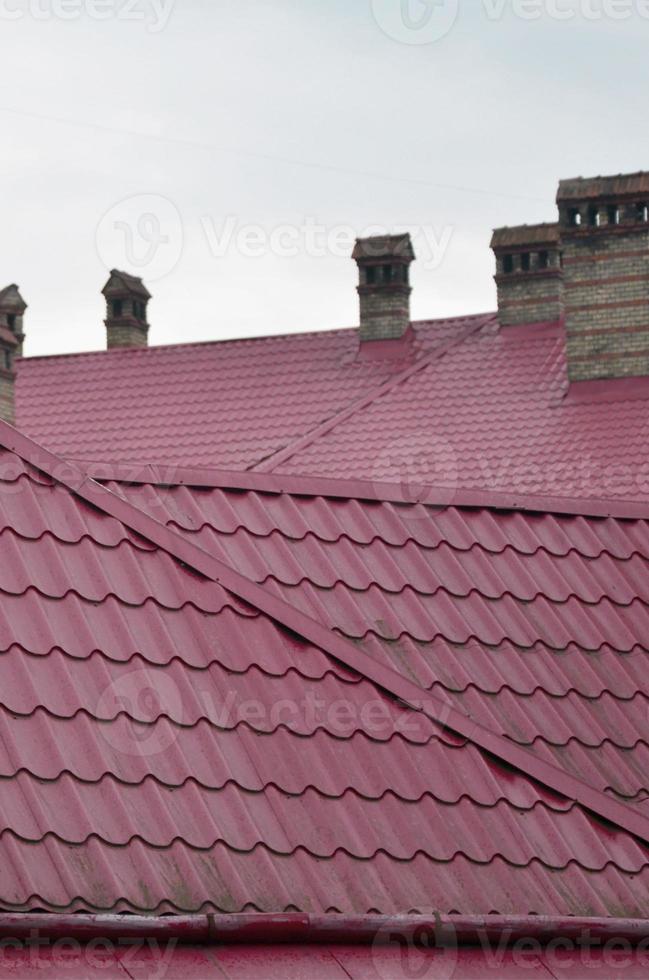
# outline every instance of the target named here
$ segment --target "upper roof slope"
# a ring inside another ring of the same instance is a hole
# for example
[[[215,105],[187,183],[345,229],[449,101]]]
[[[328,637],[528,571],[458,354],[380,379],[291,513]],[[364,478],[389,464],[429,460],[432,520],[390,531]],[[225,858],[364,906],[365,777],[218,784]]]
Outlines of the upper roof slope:
[[[124,498],[127,488],[106,489],[3,424],[0,431],[0,678],[0,774],[4,784],[0,807],[0,906],[7,908],[162,910],[295,910],[352,912],[427,910],[642,915],[649,899],[649,820],[641,811],[541,759],[422,687],[336,631],[295,593],[289,602],[265,575],[232,568],[257,535],[282,538],[258,525],[265,512],[253,495],[244,500],[236,524],[250,540],[224,547],[224,562]],[[402,541],[409,515],[399,510],[348,502],[346,512],[311,498],[308,536],[325,527],[341,545],[375,525],[374,549],[389,539],[405,570],[414,559]],[[230,520],[232,502],[215,496],[209,505],[215,523]],[[438,526],[432,514],[415,506],[409,516],[432,534]],[[301,502],[279,500],[297,527]],[[645,531],[638,527],[625,538],[641,552]],[[269,574],[278,582],[283,576],[269,551]],[[166,517],[154,498],[146,507]],[[175,502],[181,513],[191,504],[181,497]]]
[[[322,427],[316,438],[302,440],[261,464],[259,469],[284,473],[338,477],[352,476],[378,482],[395,482],[403,487],[405,499],[422,498],[421,487],[445,488],[449,502],[457,490],[473,489],[570,497],[579,499],[602,498],[645,501],[649,499],[649,465],[646,450],[649,427],[649,378],[580,383],[569,387],[565,358],[565,332],[562,324],[501,328],[494,321],[402,381],[386,385],[370,403],[348,416]]]
[[[418,324],[410,344],[391,346],[387,356],[359,355],[359,336],[356,330],[340,330],[260,339],[108,351],[50,357],[25,358],[17,365],[16,416],[20,429],[55,452],[75,458],[121,461],[128,460],[247,469],[355,403],[412,363],[485,321],[483,316]]]
[[[646,501],[649,497],[649,465],[645,460],[649,423],[649,378],[568,384],[565,356],[565,333],[561,323],[501,329],[493,316],[415,324],[411,338],[359,352],[358,331],[346,330],[241,341],[27,359],[18,362],[17,417],[21,429],[55,451],[79,459],[146,462],[169,466],[213,466],[397,483],[409,500],[427,486],[446,488],[450,500],[458,489],[532,493],[581,499],[600,498]]]

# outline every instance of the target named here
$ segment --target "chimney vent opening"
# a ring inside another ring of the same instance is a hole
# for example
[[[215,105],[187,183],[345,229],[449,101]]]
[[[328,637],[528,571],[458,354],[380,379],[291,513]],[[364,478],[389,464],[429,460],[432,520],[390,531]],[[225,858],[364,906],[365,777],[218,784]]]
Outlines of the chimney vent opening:
[[[620,210],[619,206],[615,205],[609,205],[607,209],[608,221],[608,225],[619,225],[620,221]]]

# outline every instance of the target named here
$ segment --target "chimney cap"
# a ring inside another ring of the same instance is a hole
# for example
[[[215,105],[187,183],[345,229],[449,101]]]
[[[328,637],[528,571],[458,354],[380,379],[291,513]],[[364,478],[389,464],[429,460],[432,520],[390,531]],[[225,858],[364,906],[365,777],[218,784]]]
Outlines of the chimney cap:
[[[27,310],[27,305],[19,291],[19,287],[14,283],[0,290],[0,309],[6,312],[14,312],[18,314],[22,314]]]
[[[405,233],[398,235],[380,235],[356,239],[356,243],[351,257],[357,261],[367,260],[398,259],[409,262],[415,259],[410,233]]]
[[[494,230],[491,242],[491,249],[504,249],[513,247],[532,246],[539,246],[558,247],[560,243],[560,231],[557,223],[544,223],[540,224],[505,227]]]
[[[560,181],[557,197],[557,204],[590,199],[635,197],[639,194],[644,195],[649,195],[649,172],[644,171],[631,174],[620,174],[612,176],[600,176],[589,178],[579,177]]]
[[[151,295],[148,290],[144,285],[142,279],[116,269],[111,270],[109,279],[102,291],[105,297],[124,294],[133,295],[139,298],[147,300],[151,299]]]

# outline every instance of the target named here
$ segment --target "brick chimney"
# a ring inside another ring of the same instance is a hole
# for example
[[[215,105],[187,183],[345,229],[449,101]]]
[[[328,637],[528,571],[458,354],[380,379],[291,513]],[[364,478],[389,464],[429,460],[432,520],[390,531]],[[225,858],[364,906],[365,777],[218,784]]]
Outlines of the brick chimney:
[[[627,175],[560,181],[558,199],[564,266],[568,367],[570,379],[575,381],[632,376],[649,376],[649,172]]]
[[[15,359],[22,355],[24,335],[23,330],[23,317],[27,307],[17,287],[14,283],[0,291],[0,419],[13,424],[15,419]]]
[[[491,246],[495,254],[497,270],[495,280],[497,285],[499,318],[502,327],[526,323],[554,322],[560,319],[563,313],[562,274],[559,228],[557,224],[540,224],[496,229],[493,234]]]
[[[410,234],[393,236],[377,236],[357,240],[352,257],[357,262],[359,271],[360,323],[360,337],[362,342],[403,338],[410,325],[410,298],[409,267],[415,257]]]
[[[107,311],[105,323],[107,331],[107,349],[123,347],[147,347],[149,326],[147,319],[147,306],[151,296],[141,279],[117,270],[112,270],[108,281],[102,291],[106,299]]]

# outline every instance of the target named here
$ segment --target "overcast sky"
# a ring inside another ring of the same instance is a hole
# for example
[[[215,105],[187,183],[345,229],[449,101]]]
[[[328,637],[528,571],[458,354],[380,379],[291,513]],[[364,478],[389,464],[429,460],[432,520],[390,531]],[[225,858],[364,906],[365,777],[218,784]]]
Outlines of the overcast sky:
[[[0,240],[0,286],[17,281],[28,304],[26,354],[55,353],[104,347],[102,287],[112,264],[144,277],[154,296],[150,309],[152,344],[217,339],[356,325],[357,321],[356,271],[349,256],[350,238],[371,228],[412,230],[419,259],[413,271],[413,317],[422,318],[485,311],[496,306],[489,238],[493,226],[552,219],[558,178],[648,169],[649,3],[638,0],[441,0],[80,0],[0,0],[2,221]]]

